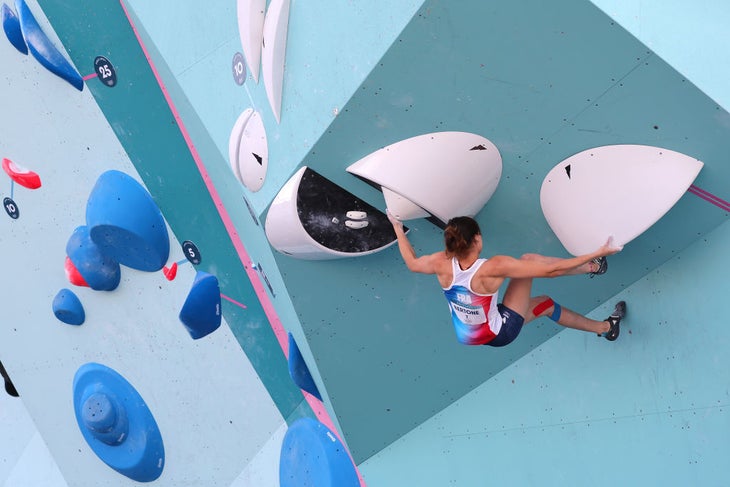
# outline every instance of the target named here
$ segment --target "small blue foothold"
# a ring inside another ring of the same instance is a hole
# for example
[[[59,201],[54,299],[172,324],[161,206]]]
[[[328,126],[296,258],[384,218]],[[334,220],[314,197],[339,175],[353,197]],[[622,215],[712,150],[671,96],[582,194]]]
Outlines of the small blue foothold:
[[[3,29],[8,39],[17,50],[23,54],[28,55],[28,49],[22,34],[19,20],[17,16],[7,4],[3,4],[1,10]]]
[[[84,84],[83,78],[65,57],[58,50],[43,31],[24,0],[15,0],[15,4],[23,37],[31,54],[47,69],[68,82],[78,90],[82,92]]]
[[[84,323],[85,319],[85,313],[82,304],[77,296],[71,290],[64,288],[59,291],[52,302],[52,307],[55,317],[64,323],[71,325],[80,325]]]
[[[193,339],[199,339],[215,331],[221,325],[221,298],[218,280],[214,275],[198,270],[196,277],[180,312],[179,318]]]
[[[141,271],[154,272],[161,270],[168,260],[170,247],[166,223],[158,207],[149,193],[138,181],[121,171],[109,170],[100,175],[88,198],[86,210],[86,221],[90,231],[91,239],[98,245],[102,252],[121,264]]]
[[[163,441],[157,424],[145,401],[128,381],[113,369],[97,363],[88,363],[81,366],[76,373],[73,382],[73,402],[76,419],[80,430],[89,446],[102,461],[121,474],[139,482],[150,482],[159,478],[164,468],[165,457]]]
[[[322,423],[313,419],[305,417],[297,420],[291,424],[286,433],[281,447],[279,473],[280,487],[360,487],[360,482],[356,470],[345,447],[333,433]]]
[[[312,395],[321,401],[322,399],[317,387],[292,334],[288,332],[288,348],[289,352],[288,361],[288,368],[291,378],[298,387]]]

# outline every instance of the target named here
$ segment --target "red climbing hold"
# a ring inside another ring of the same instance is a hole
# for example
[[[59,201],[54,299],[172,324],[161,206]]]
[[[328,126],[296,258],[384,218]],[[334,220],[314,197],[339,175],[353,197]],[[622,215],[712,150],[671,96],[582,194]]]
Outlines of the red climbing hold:
[[[178,266],[176,262],[175,262],[168,268],[167,266],[163,267],[163,273],[167,280],[171,281],[175,279],[177,271]]]
[[[72,284],[78,286],[89,287],[89,286],[69,257],[66,257],[64,266],[67,279]]]
[[[24,187],[31,189],[36,189],[41,187],[41,181],[38,174],[17,164],[6,158],[3,158],[2,163],[2,168],[10,177],[14,181]]]

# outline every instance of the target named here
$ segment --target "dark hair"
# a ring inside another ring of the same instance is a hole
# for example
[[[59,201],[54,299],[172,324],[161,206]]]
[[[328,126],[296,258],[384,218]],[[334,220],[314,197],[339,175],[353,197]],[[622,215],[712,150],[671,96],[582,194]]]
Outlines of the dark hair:
[[[476,235],[482,235],[478,224],[473,218],[465,216],[461,216],[450,219],[444,231],[444,241],[447,254],[461,257],[466,253],[473,243]]]

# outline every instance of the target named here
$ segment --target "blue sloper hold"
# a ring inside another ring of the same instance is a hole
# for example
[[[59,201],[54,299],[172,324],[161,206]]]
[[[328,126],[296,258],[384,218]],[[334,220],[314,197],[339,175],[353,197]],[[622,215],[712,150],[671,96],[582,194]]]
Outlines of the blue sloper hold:
[[[288,348],[289,352],[288,361],[288,368],[291,378],[298,387],[312,395],[321,401],[322,399],[317,387],[292,334],[288,332]]]
[[[87,226],[80,226],[75,229],[68,241],[66,247],[66,253],[73,265],[91,289],[95,290],[112,291],[118,287],[121,277],[121,270],[119,264],[112,258],[102,253],[100,248],[92,241]]]
[[[280,487],[359,487],[360,483],[356,470],[344,446],[334,434],[324,425],[320,422],[310,418],[300,418],[289,427],[285,436],[281,447],[279,473]]]
[[[73,382],[73,400],[75,416],[82,435],[94,453],[107,465],[126,477],[139,482],[150,482],[158,479],[164,469],[165,457],[164,446],[158,425],[143,399],[132,385],[116,371],[104,365],[96,363],[88,363],[81,366],[76,373]]]
[[[31,54],[47,69],[58,76],[67,81],[79,91],[83,90],[84,83],[83,79],[76,69],[70,63],[58,50],[43,31],[24,0],[15,0],[15,4],[23,37]]]
[[[199,339],[218,329],[221,323],[221,298],[218,280],[214,275],[202,271],[198,271],[192,286],[180,312],[179,318],[193,339]]]
[[[99,247],[101,252],[123,265],[142,271],[154,272],[163,268],[169,258],[170,244],[165,221],[158,207],[147,190],[132,177],[120,171],[110,170],[100,175],[88,198],[86,210],[86,221],[90,231],[90,237]]]
[[[71,325],[80,325],[84,323],[85,319],[85,314],[83,306],[79,299],[73,291],[65,288],[59,291],[53,300],[52,307],[54,314],[61,322]]]
[[[28,49],[23,36],[20,25],[20,22],[17,16],[11,8],[7,4],[3,4],[1,8],[1,13],[3,29],[10,43],[21,53],[27,55],[28,53]]]

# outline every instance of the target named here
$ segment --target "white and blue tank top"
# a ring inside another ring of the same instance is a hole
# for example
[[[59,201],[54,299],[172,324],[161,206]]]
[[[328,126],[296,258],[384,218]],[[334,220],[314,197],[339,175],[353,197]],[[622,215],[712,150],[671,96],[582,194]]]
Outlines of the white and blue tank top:
[[[481,266],[488,259],[478,259],[467,270],[462,270],[456,257],[452,259],[453,280],[449,288],[443,288],[451,313],[453,323],[458,341],[467,345],[479,345],[487,343],[494,339],[501,329],[502,323],[501,315],[497,309],[498,291],[492,294],[478,294],[471,289],[471,280]]]

